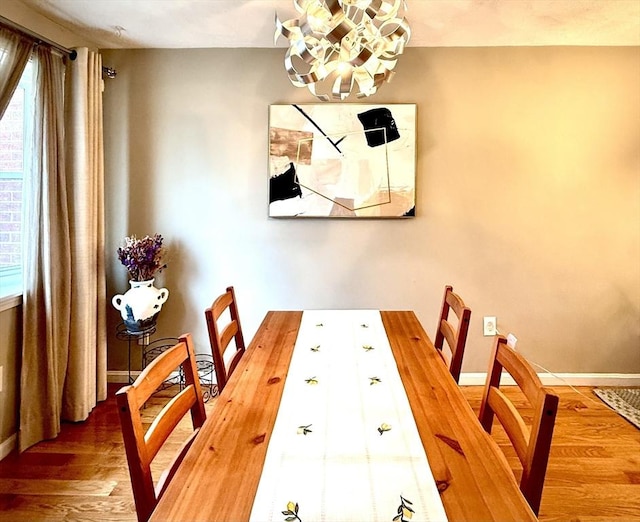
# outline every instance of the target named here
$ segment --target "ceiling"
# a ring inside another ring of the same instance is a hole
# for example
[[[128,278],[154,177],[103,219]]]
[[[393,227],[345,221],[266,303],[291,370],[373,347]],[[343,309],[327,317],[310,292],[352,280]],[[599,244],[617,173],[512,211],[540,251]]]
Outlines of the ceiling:
[[[299,16],[291,0],[16,0],[102,48],[198,48],[221,47],[274,47],[275,13],[283,20]],[[406,15],[412,30],[409,46],[420,47],[486,46],[590,45],[640,46],[640,0],[408,0]],[[281,38],[276,45],[286,47],[286,40]]]

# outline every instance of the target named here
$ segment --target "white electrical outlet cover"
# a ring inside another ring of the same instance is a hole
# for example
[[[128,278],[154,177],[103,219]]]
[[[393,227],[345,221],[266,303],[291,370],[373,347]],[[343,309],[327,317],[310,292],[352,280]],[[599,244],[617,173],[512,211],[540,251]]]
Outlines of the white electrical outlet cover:
[[[497,320],[495,316],[485,316],[483,320],[484,320],[484,324],[483,329],[484,336],[492,336],[497,334]]]

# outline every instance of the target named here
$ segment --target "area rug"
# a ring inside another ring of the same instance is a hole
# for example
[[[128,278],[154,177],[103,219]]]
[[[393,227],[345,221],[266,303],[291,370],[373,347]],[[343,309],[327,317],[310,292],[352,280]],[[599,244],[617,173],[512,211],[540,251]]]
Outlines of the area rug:
[[[593,392],[610,407],[619,414],[640,429],[640,388],[596,388]]]

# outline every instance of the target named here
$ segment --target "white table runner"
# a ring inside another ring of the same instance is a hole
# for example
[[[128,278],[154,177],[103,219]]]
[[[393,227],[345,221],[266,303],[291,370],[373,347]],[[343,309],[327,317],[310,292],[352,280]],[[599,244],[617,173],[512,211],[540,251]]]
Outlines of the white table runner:
[[[374,310],[331,310],[304,312],[251,516],[253,522],[384,521],[446,521],[446,515],[425,454],[379,312]]]

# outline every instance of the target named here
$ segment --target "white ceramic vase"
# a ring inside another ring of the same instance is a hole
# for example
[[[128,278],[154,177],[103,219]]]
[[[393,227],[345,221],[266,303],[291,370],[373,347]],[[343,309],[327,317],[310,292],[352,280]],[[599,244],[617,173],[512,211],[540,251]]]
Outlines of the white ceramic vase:
[[[124,322],[127,332],[135,335],[142,334],[152,329],[156,325],[157,316],[168,297],[169,293],[166,288],[159,289],[153,286],[154,278],[146,281],[130,281],[131,288],[124,294],[115,295],[112,299],[112,303],[115,308],[119,310]]]

